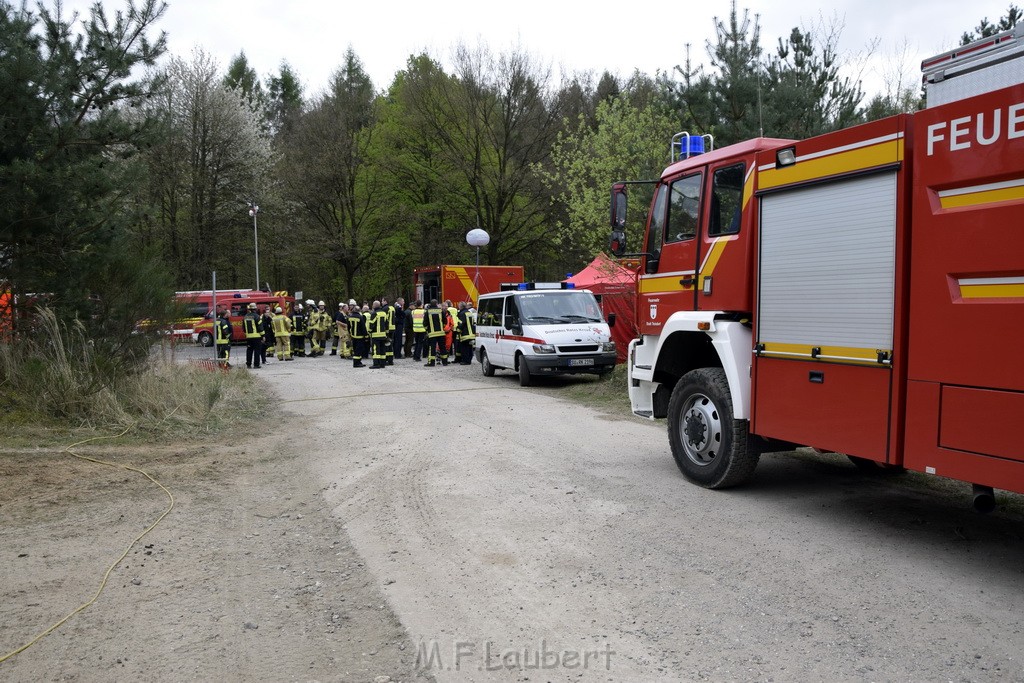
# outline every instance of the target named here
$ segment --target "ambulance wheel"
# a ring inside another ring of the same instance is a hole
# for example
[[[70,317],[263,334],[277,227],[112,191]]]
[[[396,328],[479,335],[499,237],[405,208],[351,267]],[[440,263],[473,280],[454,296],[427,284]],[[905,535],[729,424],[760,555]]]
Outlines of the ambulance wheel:
[[[480,349],[480,361],[482,372],[485,377],[493,377],[495,373],[495,369],[490,362],[485,349]]]
[[[200,332],[198,335],[198,341],[201,346],[206,347],[213,347],[213,338],[211,333],[205,332]]]
[[[710,489],[726,488],[743,483],[751,477],[759,459],[759,451],[753,447],[753,439],[748,439],[747,420],[736,420],[733,415],[733,405],[725,372],[720,368],[701,368],[685,374],[676,385],[671,396],[668,409],[668,435],[673,456],[682,474],[691,482]]]
[[[531,379],[531,374],[527,363],[524,357],[520,356],[519,359],[518,368],[519,380],[520,386],[525,387],[530,385]]]

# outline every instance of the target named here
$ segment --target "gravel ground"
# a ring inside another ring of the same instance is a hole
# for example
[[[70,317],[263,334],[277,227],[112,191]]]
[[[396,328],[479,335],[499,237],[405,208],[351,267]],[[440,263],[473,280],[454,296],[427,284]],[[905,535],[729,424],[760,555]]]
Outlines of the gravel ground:
[[[280,397],[286,420],[250,442],[212,451],[147,454],[159,477],[184,501],[152,535],[152,547],[128,557],[97,604],[28,651],[0,665],[0,677],[10,680],[407,680],[418,676],[442,681],[937,680],[1024,680],[1024,552],[1021,496],[1003,496],[1000,510],[984,518],[969,510],[965,487],[922,477],[866,478],[843,458],[797,452],[764,457],[752,485],[725,492],[709,492],[684,482],[669,455],[664,425],[600,412],[559,399],[561,385],[595,381],[588,377],[544,381],[524,390],[510,372],[483,379],[478,365],[427,368],[406,358],[383,370],[357,369],[334,356],[272,363],[257,372]],[[46,495],[24,484],[57,476],[47,465],[59,455],[22,455],[6,460],[0,499],[3,596],[0,650],[16,646],[78,595],[90,593],[104,566],[88,550],[107,561],[120,525],[134,531],[161,509],[161,498],[139,482],[122,504],[124,474],[98,475],[77,464],[62,482],[74,495]],[[75,476],[97,481],[73,488]]]

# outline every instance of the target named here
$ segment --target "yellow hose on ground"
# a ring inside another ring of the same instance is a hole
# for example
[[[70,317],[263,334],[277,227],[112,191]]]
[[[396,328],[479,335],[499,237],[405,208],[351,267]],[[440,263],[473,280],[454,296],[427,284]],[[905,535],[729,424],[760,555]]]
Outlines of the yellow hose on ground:
[[[115,568],[127,555],[134,546],[160,523],[174,507],[174,497],[168,489],[142,469],[129,465],[105,461],[75,453],[72,449],[88,442],[103,439],[114,439],[122,437],[132,428],[130,426],[121,433],[115,436],[104,436],[94,437],[72,444],[63,451],[79,459],[103,465],[125,469],[141,474],[162,489],[169,499],[169,505],[154,522],[133,540],[124,551],[109,567],[104,574],[98,589],[91,599],[78,607],[54,624],[17,649],[4,655],[0,656],[1,663],[27,649],[60,627],[72,617],[95,603],[105,587],[110,575]]]

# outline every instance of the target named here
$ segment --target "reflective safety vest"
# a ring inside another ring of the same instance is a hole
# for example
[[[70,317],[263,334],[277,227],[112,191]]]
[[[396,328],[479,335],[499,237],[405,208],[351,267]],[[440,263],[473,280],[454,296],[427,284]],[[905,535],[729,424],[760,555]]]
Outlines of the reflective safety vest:
[[[247,339],[257,339],[262,338],[264,332],[262,319],[257,313],[250,313],[245,316],[244,321],[244,325],[245,335]]]
[[[461,310],[458,315],[458,330],[459,338],[463,341],[467,341],[475,339],[475,326],[471,317],[467,310]]]
[[[218,319],[215,326],[216,332],[216,344],[229,344],[231,339],[231,325],[229,321],[222,319]]]
[[[454,328],[457,324],[458,309],[453,307],[448,307],[447,310],[449,315],[451,327]]]
[[[426,313],[422,307],[411,310],[413,333],[422,333],[426,331],[425,324],[425,315]]]
[[[289,336],[290,334],[292,324],[290,319],[283,314],[275,314],[272,323],[275,337],[280,337]]]
[[[394,318],[395,310],[393,305],[389,304],[385,309],[387,313],[388,319],[388,331],[394,331],[395,329]]]
[[[425,326],[428,338],[442,337],[445,336],[444,326],[445,326],[443,309],[439,308],[426,309]]]

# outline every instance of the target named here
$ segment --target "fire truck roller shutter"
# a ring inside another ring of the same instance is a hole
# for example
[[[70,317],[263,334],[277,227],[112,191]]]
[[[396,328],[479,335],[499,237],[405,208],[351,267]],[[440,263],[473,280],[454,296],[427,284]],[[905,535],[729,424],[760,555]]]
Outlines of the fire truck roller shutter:
[[[896,210],[896,172],[886,172],[834,181],[768,194],[762,197],[759,276],[758,342],[763,350],[755,360],[754,430],[761,435],[882,462],[890,462],[888,415],[892,375],[888,359],[893,348],[894,325]]]
[[[891,171],[765,195],[762,200],[760,242],[760,292],[757,341],[780,354],[810,356],[812,347],[820,347],[822,356],[857,357],[869,361],[876,359],[878,350],[893,350],[896,207],[896,175]]]

